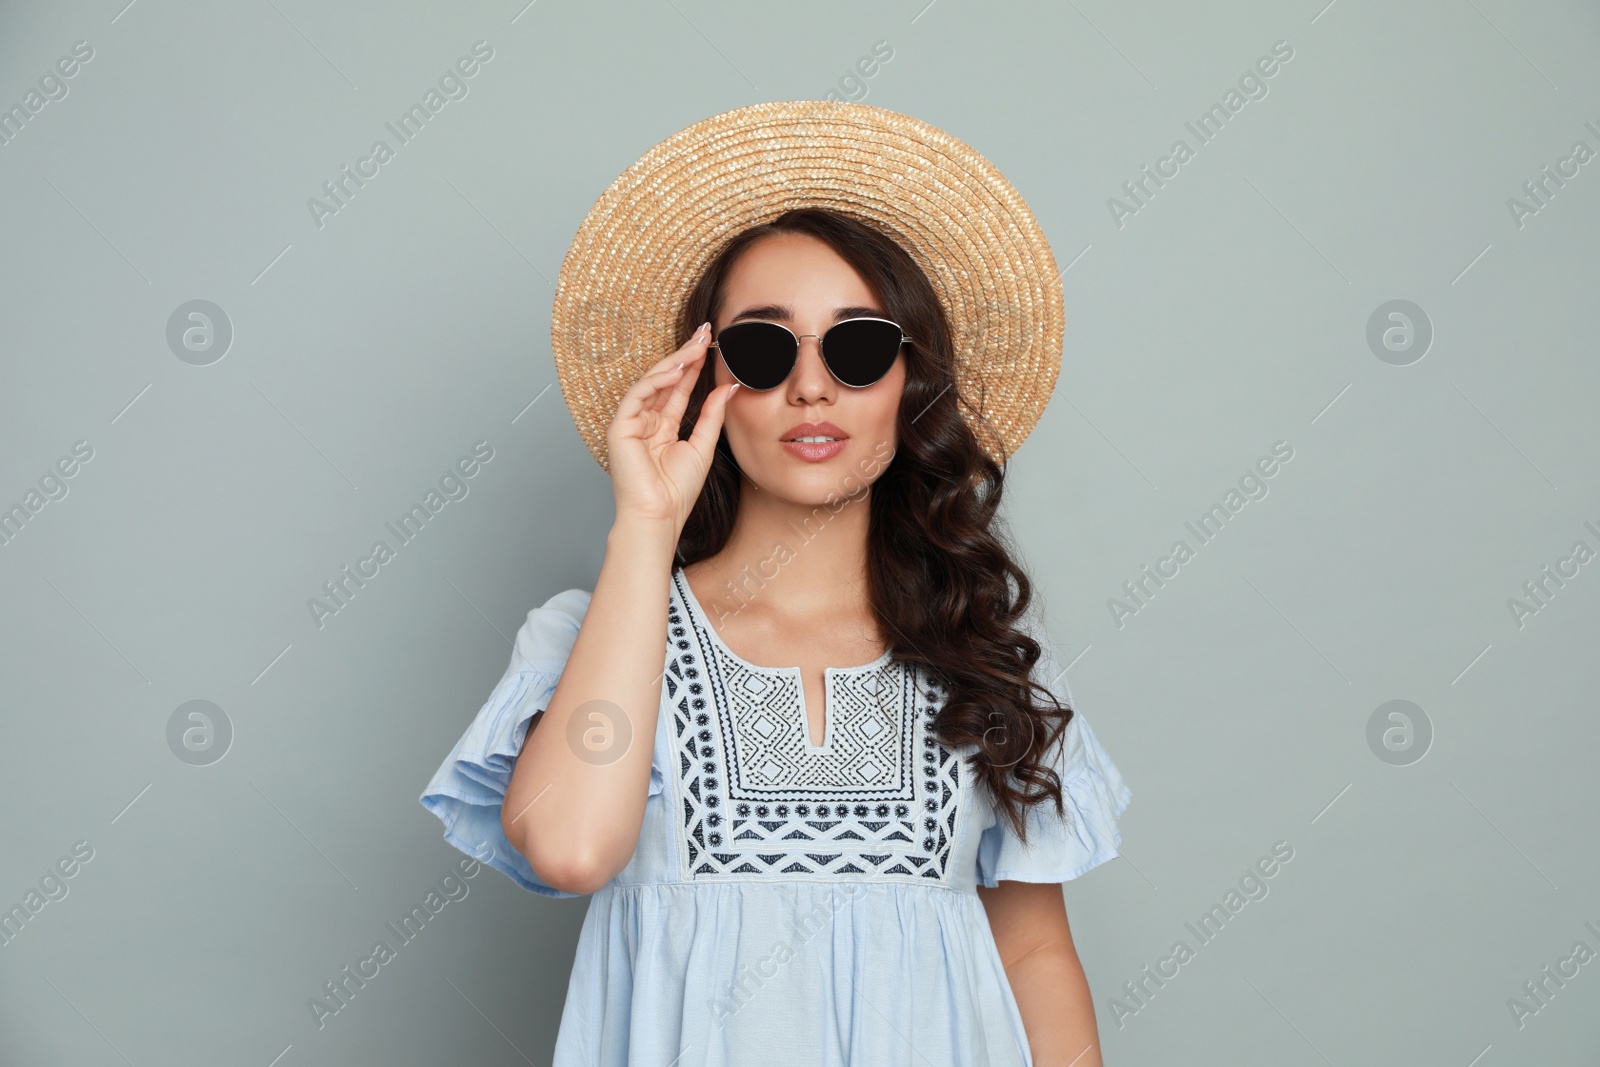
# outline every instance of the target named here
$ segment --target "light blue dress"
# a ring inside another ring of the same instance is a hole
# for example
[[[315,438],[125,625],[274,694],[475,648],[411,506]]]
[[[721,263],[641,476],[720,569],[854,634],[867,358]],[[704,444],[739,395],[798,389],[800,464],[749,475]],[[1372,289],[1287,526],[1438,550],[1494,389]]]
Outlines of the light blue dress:
[[[964,765],[971,752],[945,748],[929,732],[944,695],[927,676],[885,656],[862,666],[826,669],[826,743],[811,744],[799,668],[750,665],[723,644],[679,569],[672,573],[662,690],[643,825],[631,863],[592,896],[581,931],[554,1053],[554,1067],[709,1065],[713,1067],[1016,1067],[1033,1064],[1021,1018],[975,886],[1006,880],[1058,883],[1075,878],[1119,854],[1118,821],[1132,794],[1080,711],[1075,712],[1052,761],[1063,782],[1066,822],[1048,802],[1031,808],[1027,848],[995,814],[987,792]],[[443,823],[445,840],[543,896],[573,896],[544,884],[501,833],[500,806],[532,716],[548,705],[589,603],[590,593],[572,588],[527,614],[506,673],[419,798]],[[1046,647],[1033,675],[1067,705],[1071,694],[1049,636],[1031,622],[1031,634]]]

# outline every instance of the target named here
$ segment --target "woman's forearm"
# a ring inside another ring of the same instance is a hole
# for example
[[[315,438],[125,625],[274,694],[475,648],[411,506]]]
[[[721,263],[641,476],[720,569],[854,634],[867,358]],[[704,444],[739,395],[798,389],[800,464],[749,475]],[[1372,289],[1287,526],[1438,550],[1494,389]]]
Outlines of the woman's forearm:
[[[643,818],[658,714],[671,572],[676,546],[676,533],[662,524],[620,518],[608,534],[605,558],[576,640],[545,713],[530,730],[518,755],[502,809],[502,828],[543,881],[566,892],[592,893],[624,867],[635,850]],[[570,723],[579,714],[581,726]]]
[[[1067,945],[1044,946],[1006,966],[1006,972],[1021,1014],[1035,1067],[1103,1067],[1091,992],[1075,949]]]

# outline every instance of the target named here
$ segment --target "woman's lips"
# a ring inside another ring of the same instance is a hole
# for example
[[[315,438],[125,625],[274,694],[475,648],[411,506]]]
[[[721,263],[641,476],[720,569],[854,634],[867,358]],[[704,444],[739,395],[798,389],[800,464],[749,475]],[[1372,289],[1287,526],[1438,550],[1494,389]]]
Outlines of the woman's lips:
[[[781,443],[783,448],[796,457],[809,462],[819,462],[827,460],[840,453],[846,445],[846,439],[838,439],[833,441],[819,442],[785,441]]]

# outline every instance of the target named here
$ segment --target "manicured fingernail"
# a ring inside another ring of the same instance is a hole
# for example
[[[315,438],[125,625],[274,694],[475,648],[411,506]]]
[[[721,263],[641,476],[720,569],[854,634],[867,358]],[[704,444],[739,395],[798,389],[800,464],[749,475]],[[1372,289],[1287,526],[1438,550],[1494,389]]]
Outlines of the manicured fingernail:
[[[735,382],[730,390],[729,394],[730,398],[737,390],[740,386],[741,383]]]
[[[677,365],[676,369],[680,370],[684,368],[685,363],[681,362]]]

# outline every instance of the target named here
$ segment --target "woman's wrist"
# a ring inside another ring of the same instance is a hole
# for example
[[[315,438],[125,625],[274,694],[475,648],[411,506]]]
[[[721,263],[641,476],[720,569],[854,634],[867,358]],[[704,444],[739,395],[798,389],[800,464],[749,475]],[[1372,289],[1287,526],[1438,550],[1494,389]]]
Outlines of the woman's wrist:
[[[637,552],[662,558],[669,562],[675,558],[679,531],[671,520],[659,520],[627,515],[618,515],[607,536],[607,551]]]

